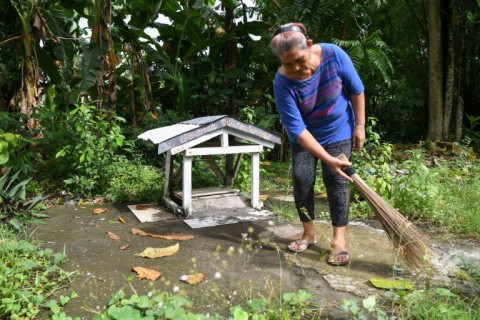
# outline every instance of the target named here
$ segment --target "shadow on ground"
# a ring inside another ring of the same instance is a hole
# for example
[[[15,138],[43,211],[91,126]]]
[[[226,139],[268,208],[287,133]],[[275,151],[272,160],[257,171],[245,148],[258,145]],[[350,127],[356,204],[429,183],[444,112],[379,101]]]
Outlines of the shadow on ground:
[[[301,254],[291,254],[285,250],[287,245],[302,234],[301,224],[280,222],[275,219],[246,222],[198,229],[192,229],[181,219],[165,211],[158,222],[140,223],[126,205],[102,205],[70,206],[49,209],[50,218],[32,234],[43,246],[66,253],[65,269],[74,273],[71,289],[80,296],[68,304],[64,310],[69,315],[89,319],[105,309],[112,294],[123,288],[128,295],[164,292],[172,292],[178,288],[194,305],[194,312],[228,314],[230,307],[261,295],[265,297],[280,296],[281,292],[292,292],[302,288],[314,295],[314,301],[320,309],[325,318],[338,319],[348,318],[339,307],[343,298],[360,300],[369,295],[382,293],[369,284],[370,277],[392,277],[402,271],[402,263],[392,248],[384,232],[366,225],[352,223],[347,230],[348,249],[352,261],[348,267],[331,267],[325,263],[331,229],[327,221],[316,221],[318,243]],[[132,235],[132,227],[154,234],[192,234],[195,239],[179,242],[180,250],[175,255],[156,259],[141,258],[135,255],[148,247],[167,247],[178,242]],[[132,269],[135,265],[160,271],[163,276],[154,282],[138,279]],[[195,287],[180,281],[182,275],[203,272],[207,279]],[[92,215],[94,208],[107,208],[107,213]],[[121,240],[112,240],[106,232],[114,232]],[[123,217],[127,223],[121,223],[118,217]],[[411,277],[411,273],[405,271],[404,276]],[[120,249],[128,245],[128,249]]]

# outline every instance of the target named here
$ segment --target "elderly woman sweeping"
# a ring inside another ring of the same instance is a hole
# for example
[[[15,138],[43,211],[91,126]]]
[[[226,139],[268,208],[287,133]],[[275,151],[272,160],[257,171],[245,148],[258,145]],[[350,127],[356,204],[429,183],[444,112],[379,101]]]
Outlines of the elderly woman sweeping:
[[[328,264],[336,266],[345,265],[349,263],[345,236],[349,210],[349,196],[348,181],[353,181],[341,170],[351,165],[350,161],[342,161],[336,157],[343,153],[349,158],[352,150],[360,152],[365,140],[365,110],[364,87],[348,55],[339,47],[333,44],[325,43],[314,44],[308,39],[306,27],[300,23],[290,23],[276,30],[271,41],[271,49],[280,59],[281,65],[276,74],[273,84],[276,105],[290,142],[292,161],[295,205],[304,229],[302,237],[289,245],[288,249],[297,253],[302,252],[317,241],[314,226],[314,189],[318,159],[321,161],[323,182],[326,189],[333,229],[333,237],[330,244],[331,253],[327,260]]]

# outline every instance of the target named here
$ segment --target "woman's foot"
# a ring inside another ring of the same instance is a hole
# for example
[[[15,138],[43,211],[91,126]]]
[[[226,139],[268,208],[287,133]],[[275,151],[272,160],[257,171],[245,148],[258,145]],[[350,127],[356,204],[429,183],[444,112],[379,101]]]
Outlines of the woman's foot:
[[[317,243],[316,236],[310,237],[305,237],[305,236],[300,239],[293,241],[288,247],[289,250],[296,253],[300,253],[304,251],[310,247],[311,246]],[[310,238],[312,240],[307,240]]]
[[[342,251],[336,252],[332,251],[327,261],[328,264],[334,266],[343,266],[348,264],[350,260],[347,251]]]
[[[344,239],[337,239],[331,242],[331,251],[330,255],[327,260],[327,263],[333,266],[343,266],[348,264],[350,259],[346,250],[346,243]]]

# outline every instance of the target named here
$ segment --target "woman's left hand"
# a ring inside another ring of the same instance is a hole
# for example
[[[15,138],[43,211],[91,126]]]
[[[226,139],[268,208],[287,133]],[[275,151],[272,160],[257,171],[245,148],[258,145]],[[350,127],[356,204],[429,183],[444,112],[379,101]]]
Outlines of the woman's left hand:
[[[356,125],[353,132],[352,141],[353,147],[353,151],[358,152],[363,148],[365,141],[365,126],[363,125]]]

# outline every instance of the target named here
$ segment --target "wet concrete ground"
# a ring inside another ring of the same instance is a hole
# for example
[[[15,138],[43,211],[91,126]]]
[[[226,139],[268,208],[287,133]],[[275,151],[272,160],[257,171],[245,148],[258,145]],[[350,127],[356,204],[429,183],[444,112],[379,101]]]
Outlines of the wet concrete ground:
[[[168,213],[159,221],[141,224],[125,205],[100,205],[70,206],[49,209],[50,218],[33,233],[33,239],[56,251],[64,251],[66,255],[65,269],[74,273],[70,289],[78,293],[78,298],[68,304],[64,310],[69,315],[89,319],[97,312],[104,310],[111,296],[120,289],[124,289],[127,295],[179,291],[194,303],[194,312],[205,312],[227,314],[230,307],[261,295],[265,297],[280,297],[282,293],[304,289],[313,294],[315,304],[319,306],[326,319],[348,319],[347,315],[339,309],[342,299],[361,299],[372,294],[382,295],[382,291],[368,284],[371,277],[395,277],[403,270],[403,277],[411,279],[422,287],[421,278],[411,273],[403,266],[401,258],[397,256],[384,232],[366,225],[353,223],[347,227],[347,238],[351,264],[346,267],[331,267],[325,263],[331,231],[328,221],[316,221],[318,243],[301,254],[287,253],[286,246],[302,234],[301,223],[280,222],[277,218],[196,229],[192,229],[180,218]],[[479,246],[463,244],[460,251],[445,250],[445,246],[451,249],[451,244],[436,242],[435,249],[441,277],[439,281],[449,282],[456,267],[456,262],[467,257],[480,262]],[[142,258],[135,255],[148,247],[167,247],[179,242],[180,250],[173,256],[154,259]],[[193,235],[194,239],[186,241],[175,241],[131,235],[132,227],[157,235],[174,234]],[[162,276],[154,282],[138,279],[132,269],[135,265],[162,271]],[[203,272],[207,279],[195,287],[180,281],[182,275]],[[94,208],[107,208],[107,213],[95,215],[91,214]],[[114,232],[121,240],[112,240],[106,232]],[[120,223],[119,217],[125,218],[126,223]],[[454,252],[455,256],[448,256],[448,252]],[[478,288],[469,288],[475,293]],[[128,249],[120,249],[128,245]]]

